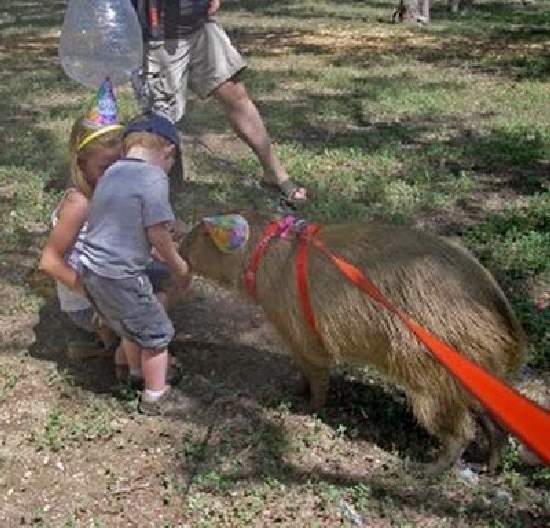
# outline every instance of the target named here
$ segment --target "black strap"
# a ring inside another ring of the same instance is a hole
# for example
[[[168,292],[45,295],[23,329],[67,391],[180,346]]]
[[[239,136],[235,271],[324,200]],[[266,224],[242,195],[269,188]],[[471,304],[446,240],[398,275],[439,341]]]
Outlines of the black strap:
[[[179,35],[179,29],[181,22],[181,6],[179,0],[165,1],[167,0],[157,0],[162,15],[162,19],[164,30],[164,38],[177,38]]]
[[[145,7],[146,0],[131,0],[133,6],[138,16],[138,19],[142,28],[146,27],[147,18],[146,20],[146,5]]]

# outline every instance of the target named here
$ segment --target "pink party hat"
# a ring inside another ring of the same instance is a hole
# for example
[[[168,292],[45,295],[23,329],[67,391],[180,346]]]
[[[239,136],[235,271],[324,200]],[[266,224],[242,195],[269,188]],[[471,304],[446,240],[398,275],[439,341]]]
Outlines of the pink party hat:
[[[247,242],[249,238],[249,225],[247,221],[243,216],[236,214],[231,214],[227,215],[222,215],[207,217],[203,218],[203,222],[207,231],[217,248],[224,253],[234,253],[243,247]]]

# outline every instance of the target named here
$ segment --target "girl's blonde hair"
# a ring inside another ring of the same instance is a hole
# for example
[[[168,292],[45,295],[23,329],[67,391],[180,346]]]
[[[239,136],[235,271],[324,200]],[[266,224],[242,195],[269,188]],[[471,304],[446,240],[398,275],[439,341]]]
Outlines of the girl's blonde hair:
[[[111,127],[106,127],[105,133],[99,134],[97,129],[93,129],[85,125],[85,115],[77,119],[72,127],[69,144],[70,172],[70,178],[72,185],[76,187],[80,192],[90,199],[93,194],[93,188],[86,179],[85,175],[80,167],[79,162],[88,158],[94,151],[97,147],[110,148],[115,148],[121,146],[123,127],[115,129]],[[92,134],[96,137],[91,138]],[[90,141],[86,140],[90,137]]]

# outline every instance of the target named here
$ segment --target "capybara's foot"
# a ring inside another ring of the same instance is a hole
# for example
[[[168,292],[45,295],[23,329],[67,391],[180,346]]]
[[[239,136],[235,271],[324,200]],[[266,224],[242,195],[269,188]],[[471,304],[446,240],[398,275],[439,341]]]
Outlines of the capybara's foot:
[[[452,464],[447,460],[443,460],[439,459],[430,463],[419,464],[418,467],[419,472],[424,476],[428,478],[433,478],[438,477],[442,475],[451,468],[453,464]]]
[[[489,452],[487,466],[487,471],[490,473],[495,473],[501,462],[502,453],[507,441],[508,436],[506,432],[494,422],[492,418],[484,411],[476,412],[476,415],[478,421],[486,435],[489,446]]]
[[[325,406],[329,385],[329,371],[328,367],[315,365],[305,361],[301,357],[297,361],[300,371],[304,380],[304,384],[307,388],[310,398],[310,408],[315,411],[321,410]]]
[[[411,468],[412,472],[422,477],[429,478],[436,478],[442,476],[446,472],[452,468],[457,461],[452,462],[446,457],[442,458],[441,456],[433,462],[424,463],[420,463],[420,462],[412,464]]]
[[[453,439],[448,441],[446,445],[442,447],[438,457],[435,461],[426,465],[424,472],[427,476],[434,476],[442,474],[445,471],[449,469],[458,463],[465,449],[467,442],[462,439]]]
[[[504,449],[507,443],[507,435],[501,431],[500,433],[492,444],[491,442],[488,462],[487,469],[490,474],[494,474],[501,465],[502,455]]]
[[[325,407],[328,389],[328,380],[327,383],[323,383],[321,384],[313,382],[310,383],[310,406],[311,410],[317,412],[321,410]]]
[[[308,380],[304,375],[300,375],[300,376],[299,380],[296,386],[296,394],[300,397],[307,398],[309,399],[311,395],[311,389],[310,384]]]

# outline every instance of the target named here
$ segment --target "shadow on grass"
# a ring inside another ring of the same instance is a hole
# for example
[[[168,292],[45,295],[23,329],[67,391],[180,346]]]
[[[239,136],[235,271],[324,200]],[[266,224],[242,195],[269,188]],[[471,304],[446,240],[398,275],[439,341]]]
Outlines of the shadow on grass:
[[[342,453],[330,447],[324,434],[306,426],[298,430],[287,428],[306,412],[304,402],[292,393],[293,372],[287,358],[269,355],[253,348],[210,343],[190,342],[179,354],[188,376],[181,384],[182,390],[189,396],[212,402],[186,418],[190,422],[199,421],[206,429],[205,435],[190,446],[185,436],[178,461],[186,478],[185,494],[189,494],[192,485],[195,491],[225,494],[231,490],[258,483],[313,486],[316,494],[325,486],[337,486],[343,495],[359,485],[369,488],[369,504],[363,506],[365,512],[375,510],[392,501],[398,508],[406,506],[409,510],[443,516],[460,517],[467,510],[481,520],[507,523],[527,520],[537,526],[533,513],[525,508],[507,509],[489,501],[478,501],[472,496],[459,500],[444,493],[436,483],[416,478],[393,464],[374,464],[370,452],[347,454],[363,462],[355,471],[340,469]],[[374,443],[387,450],[397,450],[417,461],[433,445],[428,436],[416,426],[406,407],[395,402],[379,387],[353,383],[338,378],[333,388],[327,408],[321,418],[336,434],[339,427],[352,432],[355,439]],[[284,422],[290,400],[293,420]],[[265,406],[272,408],[271,416],[266,415]],[[313,463],[307,455],[314,452]]]
[[[506,25],[520,26],[531,25],[535,29],[550,23],[550,13],[541,6],[537,6],[536,4],[528,5],[521,1],[511,2],[505,2],[491,1],[493,2],[475,3],[469,12],[465,12],[456,14],[451,13],[445,3],[434,3],[431,8],[431,15],[432,21],[451,20],[460,24],[474,26],[484,26],[488,24],[493,26]]]
[[[66,5],[66,0],[49,0],[46,2],[38,2],[34,0],[20,0],[16,2],[3,2],[1,7],[0,30],[4,32],[6,40],[10,39],[11,31],[16,31],[43,30],[49,28],[55,28],[61,25],[63,18]],[[4,38],[0,38],[0,44],[4,42]]]
[[[241,29],[231,32],[236,41],[247,52],[260,57],[280,55],[282,49],[295,54],[313,54],[317,56],[333,57],[330,62],[334,65],[362,68],[366,65],[385,64],[392,56],[440,66],[467,67],[473,71],[494,74],[515,80],[546,80],[550,74],[550,66],[546,50],[546,43],[550,35],[550,16],[549,11],[528,9],[519,4],[485,4],[476,6],[468,16],[454,16],[444,6],[433,6],[434,27],[442,30],[435,33],[429,28],[421,30],[405,26],[388,26],[382,40],[378,33],[371,38],[364,39],[359,29],[362,22],[374,19],[372,8],[388,8],[388,18],[394,6],[390,4],[359,5],[355,2],[327,2],[314,8],[307,4],[260,2],[227,3],[222,9],[231,12],[245,11],[254,14],[291,18],[304,22],[303,27],[296,26],[295,31],[287,31],[275,26],[265,28],[263,32],[251,33]],[[312,18],[325,19],[327,23],[350,22],[355,25],[359,39],[342,38],[336,46],[333,38],[327,38],[326,45],[320,37],[317,43],[303,43],[303,37],[317,32],[316,27],[304,23]],[[402,32],[406,32],[407,38],[402,38]]]
[[[244,12],[262,16],[292,18],[303,20],[330,18],[333,22],[363,22],[373,18],[373,9],[387,8],[389,14],[388,21],[391,16],[391,11],[396,6],[390,2],[359,2],[355,0],[345,0],[341,1],[329,0],[324,0],[313,5],[307,2],[285,0],[278,2],[267,0],[242,0],[237,2],[226,2],[222,7],[222,12],[226,11],[235,13]]]
[[[71,110],[71,106],[63,103],[55,104],[55,97],[35,106],[27,102],[31,94],[46,99],[48,91],[55,87],[64,92],[74,89],[62,72],[57,61],[57,43],[58,37],[44,33],[48,28],[57,29],[61,23],[65,2],[44,2],[22,1],[1,7],[5,18],[11,21],[5,23],[3,29],[5,35],[0,40],[0,69],[5,73],[0,91],[0,167],[4,166],[12,171],[19,169],[37,174],[47,179],[43,184],[48,185],[51,179],[64,178],[66,173],[65,152],[65,145],[61,145],[44,121],[44,103],[48,105],[47,110],[52,118],[60,117]],[[21,31],[12,35],[8,33],[9,28]],[[61,185],[57,180],[54,185]]]

